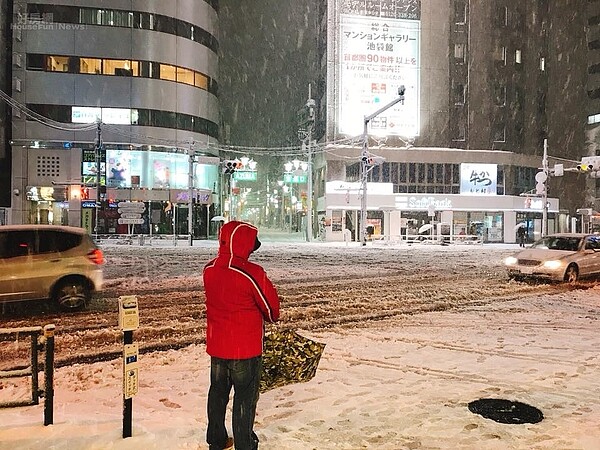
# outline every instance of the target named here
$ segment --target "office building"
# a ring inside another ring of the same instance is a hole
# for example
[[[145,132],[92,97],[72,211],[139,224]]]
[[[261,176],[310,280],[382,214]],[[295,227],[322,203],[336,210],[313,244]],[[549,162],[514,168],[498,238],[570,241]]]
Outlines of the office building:
[[[167,2],[123,1],[70,1],[52,2],[15,0],[12,5],[11,94],[13,99],[25,108],[12,107],[12,162],[10,223],[53,223],[85,226],[90,232],[107,233],[145,232],[186,233],[189,204],[194,203],[196,235],[207,236],[210,212],[218,196],[214,196],[219,180],[218,158],[211,158],[207,151],[211,142],[217,142],[219,133],[218,80],[218,4],[216,0],[180,0]],[[139,218],[124,217],[119,211],[119,203],[142,200],[147,206]]]

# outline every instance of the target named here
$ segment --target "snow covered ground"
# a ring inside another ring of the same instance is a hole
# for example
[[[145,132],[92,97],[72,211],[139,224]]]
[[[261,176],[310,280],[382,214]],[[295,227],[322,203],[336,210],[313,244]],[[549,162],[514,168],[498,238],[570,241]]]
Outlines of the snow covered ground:
[[[600,287],[588,282],[575,289],[539,289],[539,295],[499,296],[497,301],[488,301],[494,293],[484,292],[485,301],[464,303],[454,308],[421,308],[380,320],[316,330],[299,330],[301,334],[327,344],[316,377],[309,382],[279,388],[261,395],[255,429],[261,441],[261,450],[396,449],[561,449],[600,449],[600,335],[597,331],[600,314]],[[207,448],[204,442],[209,360],[202,345],[192,345],[183,349],[145,354],[140,359],[140,391],[133,401],[133,437],[122,439],[121,360],[59,368],[55,375],[54,425],[43,427],[43,405],[0,410],[0,449],[186,449]],[[344,279],[363,275],[364,266],[344,263],[345,247],[326,244],[264,244],[262,261],[276,281],[291,277],[297,282],[324,274],[342,273]],[[418,253],[419,271],[429,270],[432,289],[436,290],[436,272],[430,268],[454,264],[457,253],[468,260],[455,277],[468,277],[465,267],[486,266],[492,277],[501,278],[501,258],[518,247],[514,246],[429,246],[395,249],[371,245],[353,252],[368,252],[370,257],[388,269]],[[524,402],[542,410],[545,419],[537,424],[509,425],[497,423],[470,412],[466,404],[480,398],[502,398]],[[315,248],[328,249],[323,257],[298,257],[286,259],[284,268],[272,262],[269,256],[297,251],[312,255]],[[0,399],[26,395],[26,389],[17,383],[0,382]],[[403,292],[402,283],[378,293],[384,299]],[[214,250],[214,243],[205,243],[208,254]],[[319,293],[310,290],[302,294],[309,297]],[[128,249],[118,249],[126,257]]]

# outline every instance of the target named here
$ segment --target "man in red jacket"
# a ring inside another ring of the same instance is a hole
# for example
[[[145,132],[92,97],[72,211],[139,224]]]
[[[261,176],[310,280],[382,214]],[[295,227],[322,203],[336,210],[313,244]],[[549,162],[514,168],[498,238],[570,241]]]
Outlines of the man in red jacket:
[[[244,222],[232,221],[223,225],[219,234],[219,254],[204,267],[203,276],[206,299],[206,314],[207,318],[206,341],[207,352],[211,357],[210,389],[208,395],[208,417],[207,440],[210,450],[220,450],[233,447],[225,426],[226,410],[232,385],[234,389],[232,426],[236,450],[254,450],[258,448],[258,438],[253,430],[262,366],[264,323],[277,321],[279,317],[279,297],[275,288],[262,267],[247,260],[251,253],[259,248],[258,231],[256,227]]]

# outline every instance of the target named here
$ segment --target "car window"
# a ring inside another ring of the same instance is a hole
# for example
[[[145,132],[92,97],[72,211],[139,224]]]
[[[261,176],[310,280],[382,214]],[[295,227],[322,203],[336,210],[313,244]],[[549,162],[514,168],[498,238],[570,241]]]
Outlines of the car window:
[[[7,233],[5,232],[0,232],[0,258],[6,258],[6,247]]]
[[[55,233],[57,238],[56,243],[56,247],[58,251],[64,251],[69,250],[76,247],[80,245],[82,241],[82,235],[68,232],[59,231]]]
[[[532,248],[546,248],[551,250],[574,251],[578,250],[581,242],[581,238],[577,237],[548,236],[538,241],[532,245]]]
[[[585,248],[588,249],[600,250],[600,236],[588,236],[586,239]]]
[[[81,235],[55,230],[42,230],[40,232],[39,253],[47,253],[62,252],[78,246],[81,241]]]
[[[2,233],[0,234],[5,235],[0,239],[1,245],[0,243],[1,252],[0,256],[3,258],[11,258],[33,254],[35,251],[35,233],[30,230],[25,231],[13,231]]]

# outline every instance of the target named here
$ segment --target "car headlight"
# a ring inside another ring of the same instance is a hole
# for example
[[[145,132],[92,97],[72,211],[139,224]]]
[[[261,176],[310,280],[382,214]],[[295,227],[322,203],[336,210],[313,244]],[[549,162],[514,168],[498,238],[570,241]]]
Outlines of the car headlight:
[[[506,266],[516,265],[518,261],[518,260],[516,257],[512,256],[505,258],[504,262]]]
[[[543,264],[544,267],[550,269],[556,269],[560,268],[563,264],[562,261],[558,260],[548,260],[550,261],[545,261]]]

